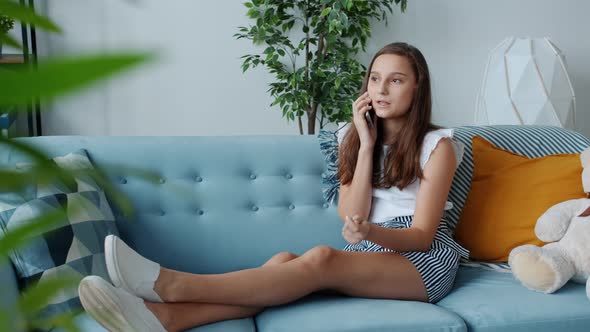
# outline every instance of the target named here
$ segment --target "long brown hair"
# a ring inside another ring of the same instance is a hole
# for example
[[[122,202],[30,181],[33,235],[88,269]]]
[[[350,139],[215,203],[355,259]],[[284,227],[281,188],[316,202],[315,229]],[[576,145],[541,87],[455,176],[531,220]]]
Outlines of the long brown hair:
[[[431,115],[432,107],[430,77],[428,67],[425,59],[421,52],[413,46],[406,43],[392,43],[385,46],[375,54],[368,68],[359,95],[367,91],[368,82],[374,61],[379,56],[383,54],[393,54],[406,57],[410,63],[415,74],[417,87],[414,91],[412,103],[406,115],[406,120],[398,133],[384,161],[384,169],[382,173],[379,161],[383,152],[383,127],[381,119],[377,118],[377,127],[378,131],[373,154],[373,171],[372,184],[374,188],[388,188],[395,186],[401,190],[410,184],[417,178],[423,179],[423,173],[420,166],[420,154],[423,140],[427,132],[440,127],[431,124]],[[338,175],[342,184],[351,183],[356,165],[360,143],[359,136],[353,122],[345,135],[339,149],[339,160]]]

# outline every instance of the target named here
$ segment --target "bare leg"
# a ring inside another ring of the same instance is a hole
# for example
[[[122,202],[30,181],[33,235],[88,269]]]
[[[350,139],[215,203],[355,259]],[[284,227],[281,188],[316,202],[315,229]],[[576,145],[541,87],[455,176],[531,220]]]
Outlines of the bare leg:
[[[264,307],[283,304],[293,301],[313,292],[324,289],[331,289],[348,295],[373,298],[409,299],[427,301],[426,290],[418,272],[411,262],[399,254],[382,252],[372,253],[345,252],[325,246],[318,246],[307,252],[302,256],[282,264],[270,265],[228,273],[211,275],[200,275],[162,269],[155,285],[155,290],[165,302],[193,302],[227,304]]]
[[[194,327],[225,320],[243,318],[253,316],[265,309],[264,307],[239,306],[235,305],[200,303],[153,303],[145,301],[145,304],[156,316],[168,331],[182,331]],[[298,257],[297,255],[287,252],[283,252],[274,256],[266,262],[263,266],[274,265],[284,263]]]

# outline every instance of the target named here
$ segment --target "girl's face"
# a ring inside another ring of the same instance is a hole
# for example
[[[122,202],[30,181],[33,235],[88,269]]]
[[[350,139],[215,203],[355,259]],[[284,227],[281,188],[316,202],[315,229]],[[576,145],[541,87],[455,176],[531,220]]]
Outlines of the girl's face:
[[[414,72],[410,63],[406,57],[393,54],[382,54],[376,58],[371,69],[367,88],[375,114],[380,118],[387,119],[403,118],[411,106],[416,85],[416,78]]]

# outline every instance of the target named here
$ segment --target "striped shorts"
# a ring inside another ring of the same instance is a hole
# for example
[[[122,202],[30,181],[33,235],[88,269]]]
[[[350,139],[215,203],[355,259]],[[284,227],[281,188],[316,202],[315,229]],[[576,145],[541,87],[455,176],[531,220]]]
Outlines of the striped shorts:
[[[457,243],[452,237],[451,232],[444,217],[439,224],[435,237],[429,250],[425,252],[415,251],[409,251],[401,252],[386,248],[372,242],[365,240],[353,245],[349,244],[343,248],[344,251],[367,252],[396,252],[405,257],[413,263],[417,269],[425,285],[430,303],[436,303],[450,292],[453,286],[459,263],[461,257],[468,258],[470,252]],[[413,216],[400,216],[376,225],[383,227],[399,229],[400,228],[408,228],[412,225]]]

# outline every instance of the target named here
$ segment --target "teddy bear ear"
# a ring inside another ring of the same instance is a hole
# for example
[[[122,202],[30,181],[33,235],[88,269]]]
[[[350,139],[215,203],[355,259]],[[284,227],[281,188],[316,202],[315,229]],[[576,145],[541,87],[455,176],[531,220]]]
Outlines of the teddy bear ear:
[[[590,147],[588,147],[582,152],[580,157],[581,159],[582,167],[586,168],[590,167]]]
[[[590,206],[588,206],[588,208],[579,215],[579,217],[583,217],[590,216]]]
[[[587,194],[588,198],[590,198],[590,147],[588,147],[582,152],[580,156],[581,162],[583,168],[582,175],[582,182],[584,190]]]

